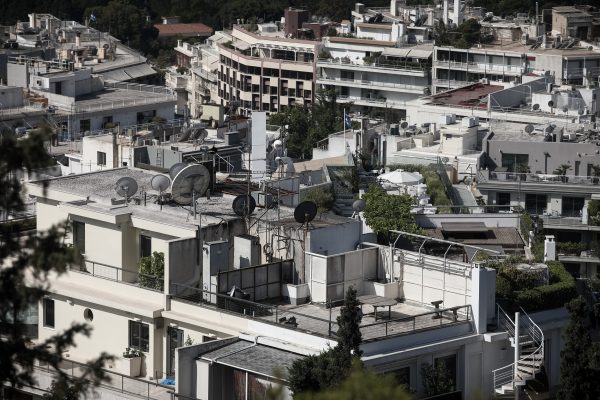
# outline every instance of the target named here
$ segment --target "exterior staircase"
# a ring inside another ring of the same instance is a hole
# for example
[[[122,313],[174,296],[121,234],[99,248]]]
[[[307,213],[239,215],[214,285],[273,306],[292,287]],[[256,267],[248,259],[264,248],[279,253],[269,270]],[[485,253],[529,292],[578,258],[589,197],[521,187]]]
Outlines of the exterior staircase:
[[[536,375],[540,372],[544,364],[544,337],[543,332],[539,327],[522,308],[520,312],[515,313],[515,320],[511,319],[505,311],[498,305],[498,328],[507,332],[509,335],[511,347],[515,348],[516,361],[510,364],[493,371],[493,382],[496,398],[512,398],[517,390],[521,390],[522,387],[526,385],[528,381],[535,379]]]

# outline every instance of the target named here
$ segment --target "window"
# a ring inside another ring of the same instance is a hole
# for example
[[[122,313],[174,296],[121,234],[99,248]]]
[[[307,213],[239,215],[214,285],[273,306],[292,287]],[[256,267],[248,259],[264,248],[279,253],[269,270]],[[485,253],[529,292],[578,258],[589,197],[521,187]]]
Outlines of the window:
[[[104,152],[97,151],[97,165],[100,166],[106,166],[106,153]]]
[[[73,221],[73,246],[78,250],[80,254],[85,254],[85,223],[77,221]]]
[[[85,132],[90,130],[91,126],[91,124],[90,119],[86,119],[84,120],[80,120],[80,132],[84,133]]]
[[[500,207],[497,209],[502,210],[509,210],[510,208],[510,197],[511,199],[510,193],[504,192],[500,192],[498,193],[497,194],[497,205],[500,206],[508,206],[506,207]]]
[[[585,201],[584,198],[574,197],[562,197],[562,216],[571,217],[580,217],[584,206]]]
[[[542,215],[544,211],[547,207],[547,196],[539,194],[526,194],[525,205],[526,210],[529,214],[534,215]]]
[[[151,241],[151,237],[144,235],[140,235],[140,256],[141,258],[146,257],[150,257],[152,254]]]
[[[437,358],[434,361],[434,367],[438,367],[441,363],[448,372],[448,376],[450,379],[453,387],[451,391],[456,391],[457,375],[457,358],[455,354],[451,355]]]
[[[520,154],[502,153],[502,167],[506,168],[508,172],[512,172],[523,173],[527,172],[527,168],[529,164],[528,160],[529,156],[528,154]]]
[[[44,327],[55,328],[55,303],[53,299],[47,298],[43,298],[43,313],[44,311],[43,317]]]
[[[410,381],[411,383],[410,374],[410,367],[407,366],[387,373],[387,374],[391,375],[395,378],[397,383],[404,386],[406,389],[410,389]]]
[[[129,321],[129,347],[145,352],[149,352],[149,325],[141,322],[133,321]]]

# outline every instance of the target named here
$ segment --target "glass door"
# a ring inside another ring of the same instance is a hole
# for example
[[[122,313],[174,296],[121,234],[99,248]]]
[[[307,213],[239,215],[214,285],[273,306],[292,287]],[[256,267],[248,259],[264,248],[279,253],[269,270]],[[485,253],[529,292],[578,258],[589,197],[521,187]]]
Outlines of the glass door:
[[[167,378],[173,379],[175,376],[175,371],[176,367],[175,362],[175,350],[178,348],[183,346],[183,330],[179,329],[169,326],[167,330],[167,350],[168,354],[167,365]]]

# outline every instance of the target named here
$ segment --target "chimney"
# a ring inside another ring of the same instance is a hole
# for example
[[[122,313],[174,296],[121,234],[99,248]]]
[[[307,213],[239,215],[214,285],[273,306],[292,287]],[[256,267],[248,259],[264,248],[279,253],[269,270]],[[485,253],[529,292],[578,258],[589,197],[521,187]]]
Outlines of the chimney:
[[[35,13],[31,13],[30,15],[29,13],[29,24],[30,28],[36,28],[36,15]]]
[[[462,21],[461,20],[460,4],[460,0],[454,0],[454,12],[453,21],[456,26],[460,25]]]
[[[113,163],[113,168],[118,168],[118,154],[117,133],[117,129],[114,129],[112,133],[112,153],[113,160],[112,165]]]
[[[79,48],[81,44],[81,34],[82,33],[78,32],[76,34],[76,39],[75,44],[77,48]]]
[[[552,235],[547,235],[546,237],[545,235],[544,250],[544,262],[549,261],[555,261],[556,259],[556,246],[555,237]]]

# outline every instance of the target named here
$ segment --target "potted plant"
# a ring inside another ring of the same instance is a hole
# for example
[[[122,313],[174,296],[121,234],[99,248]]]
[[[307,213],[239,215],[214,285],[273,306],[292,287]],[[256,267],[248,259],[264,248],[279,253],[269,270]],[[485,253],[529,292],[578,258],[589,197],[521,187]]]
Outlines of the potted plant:
[[[570,170],[572,167],[570,165],[566,164],[562,164],[556,169],[555,169],[553,173],[556,175],[562,176],[561,177],[561,181],[564,182],[568,182],[568,179],[566,175],[568,170]]]
[[[592,179],[592,183],[597,185],[599,181],[600,173],[600,165],[593,165],[591,166],[592,172],[591,170],[593,178]]]
[[[142,351],[128,347],[127,347],[122,357],[119,361],[120,365],[119,369],[122,374],[132,377],[136,377],[141,375],[141,365],[142,359],[144,355]]]

